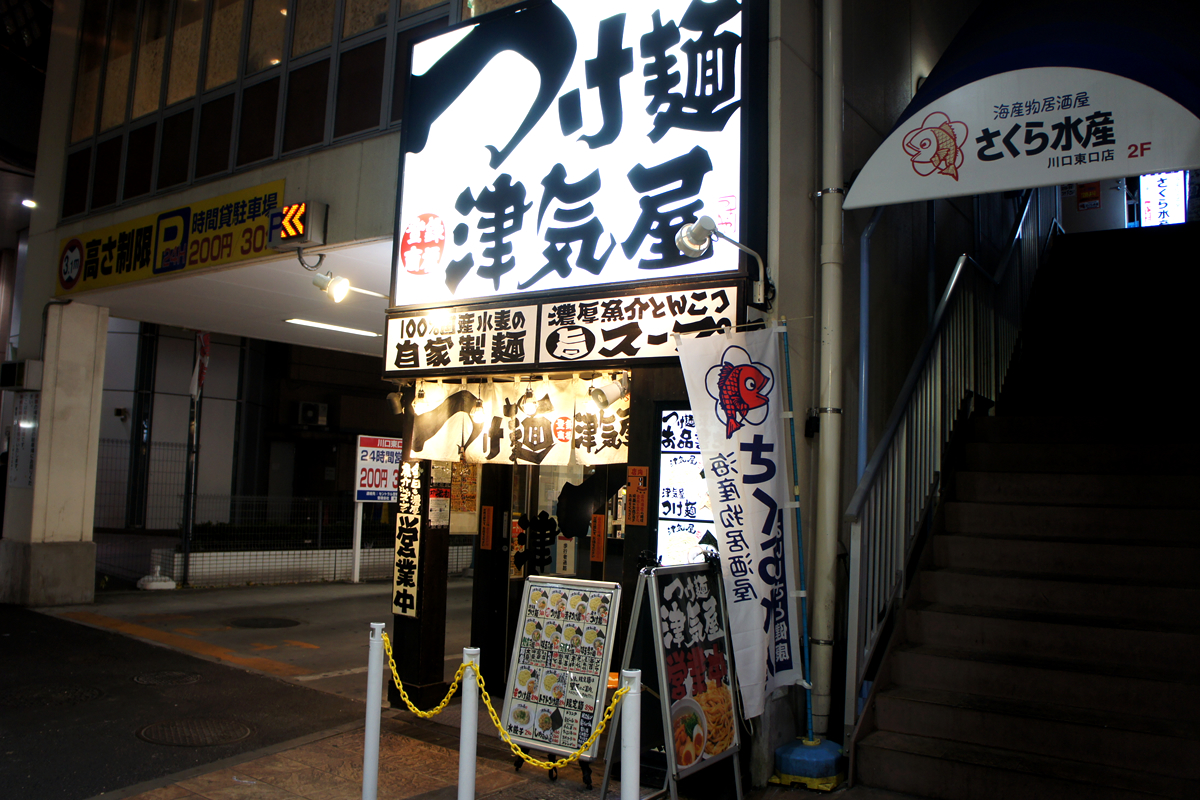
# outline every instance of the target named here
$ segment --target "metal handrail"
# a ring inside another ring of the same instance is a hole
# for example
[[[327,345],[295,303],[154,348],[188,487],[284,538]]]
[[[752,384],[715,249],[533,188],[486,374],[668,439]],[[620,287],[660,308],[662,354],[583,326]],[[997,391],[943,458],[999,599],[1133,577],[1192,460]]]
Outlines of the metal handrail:
[[[959,284],[959,278],[966,262],[972,264],[988,281],[997,287],[1003,281],[1034,197],[1032,190],[1027,190],[1022,212],[1015,224],[1005,251],[1000,260],[997,273],[994,277],[966,253],[960,256],[940,300],[929,329],[903,385],[882,436],[865,468],[849,504],[844,518],[849,521],[857,519],[865,499],[866,491],[873,482],[883,458],[895,435],[904,412],[910,402],[918,380],[927,363],[945,317],[947,307]],[[878,211],[867,228],[872,230],[879,217]],[[860,430],[860,440],[865,440],[865,431]]]
[[[889,617],[905,591],[907,566],[916,535],[926,520],[939,484],[943,452],[964,401],[973,395],[995,400],[1015,349],[1022,309],[1043,251],[1041,230],[1047,230],[1046,247],[1059,227],[1056,218],[1046,225],[1040,201],[1036,220],[1030,220],[1036,191],[1029,190],[993,275],[967,254],[959,257],[931,321],[930,328],[905,379],[888,422],[846,510],[845,517],[851,524],[845,734],[851,736],[858,717],[857,703],[862,682]]]

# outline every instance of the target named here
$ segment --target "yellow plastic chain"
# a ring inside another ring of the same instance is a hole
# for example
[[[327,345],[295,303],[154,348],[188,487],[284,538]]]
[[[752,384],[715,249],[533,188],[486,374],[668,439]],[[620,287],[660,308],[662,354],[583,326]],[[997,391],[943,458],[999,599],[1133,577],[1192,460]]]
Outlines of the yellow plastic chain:
[[[591,735],[579,749],[568,755],[555,761],[542,761],[526,754],[516,743],[512,741],[493,707],[482,677],[476,669],[476,680],[483,700],[493,723],[497,728],[501,737],[509,746],[512,753],[531,765],[545,769],[558,769],[579,758],[588,750],[602,733],[613,714],[620,699],[629,691],[629,687],[622,687],[617,690],[608,708]]]
[[[402,698],[410,711],[422,718],[429,719],[443,711],[458,688],[461,679],[467,666],[465,662],[459,666],[448,692],[439,705],[430,711],[423,711],[414,706],[407,694],[399,677],[397,667],[394,660],[392,647],[387,632],[382,633],[384,647],[395,684]]]
[[[590,736],[578,750],[555,761],[543,761],[528,755],[510,738],[493,706],[482,676],[476,668],[473,672],[486,708],[503,741],[508,744],[512,753],[530,765],[545,769],[557,769],[579,759],[594,743],[603,732],[614,713],[621,698],[630,691],[628,687],[621,687],[616,691],[610,704]],[[468,665],[464,662],[459,667],[447,694],[438,706],[430,711],[423,711],[415,707],[410,700],[399,677],[389,637],[385,631],[382,635],[384,647],[395,684],[402,698],[410,711],[422,718],[429,719],[443,711],[458,688],[462,677]]]

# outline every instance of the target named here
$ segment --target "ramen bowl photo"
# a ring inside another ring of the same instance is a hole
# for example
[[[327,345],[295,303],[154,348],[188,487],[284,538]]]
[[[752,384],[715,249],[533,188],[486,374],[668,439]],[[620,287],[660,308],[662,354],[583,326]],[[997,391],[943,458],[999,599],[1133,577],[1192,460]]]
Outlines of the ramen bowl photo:
[[[702,758],[707,738],[707,721],[700,705],[694,699],[684,697],[671,705],[672,739],[676,763],[680,769],[694,765]]]

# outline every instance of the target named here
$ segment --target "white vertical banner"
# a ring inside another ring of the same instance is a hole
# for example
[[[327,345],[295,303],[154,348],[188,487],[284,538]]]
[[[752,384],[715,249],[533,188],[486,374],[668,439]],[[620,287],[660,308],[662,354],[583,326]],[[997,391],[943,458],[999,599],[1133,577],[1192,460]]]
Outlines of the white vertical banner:
[[[777,688],[798,683],[802,677],[796,616],[790,595],[795,579],[788,539],[795,536],[784,499],[792,496],[787,476],[786,447],[780,414],[787,409],[778,376],[779,352],[778,328],[680,339],[678,349],[700,444],[715,521],[716,535],[722,563],[735,663],[745,716],[750,719],[762,714],[766,696]]]

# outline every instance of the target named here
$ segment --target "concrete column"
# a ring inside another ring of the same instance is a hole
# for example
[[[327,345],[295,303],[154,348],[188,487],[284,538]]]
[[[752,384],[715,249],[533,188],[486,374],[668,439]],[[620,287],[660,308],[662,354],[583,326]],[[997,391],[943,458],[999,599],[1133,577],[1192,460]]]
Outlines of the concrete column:
[[[35,428],[35,455],[32,487],[7,486],[3,537],[0,541],[0,602],[42,606],[92,602],[94,590],[95,550],[92,539],[98,444],[100,427],[108,309],[78,303],[48,306],[43,378],[38,419]],[[21,477],[10,472],[10,482]]]

